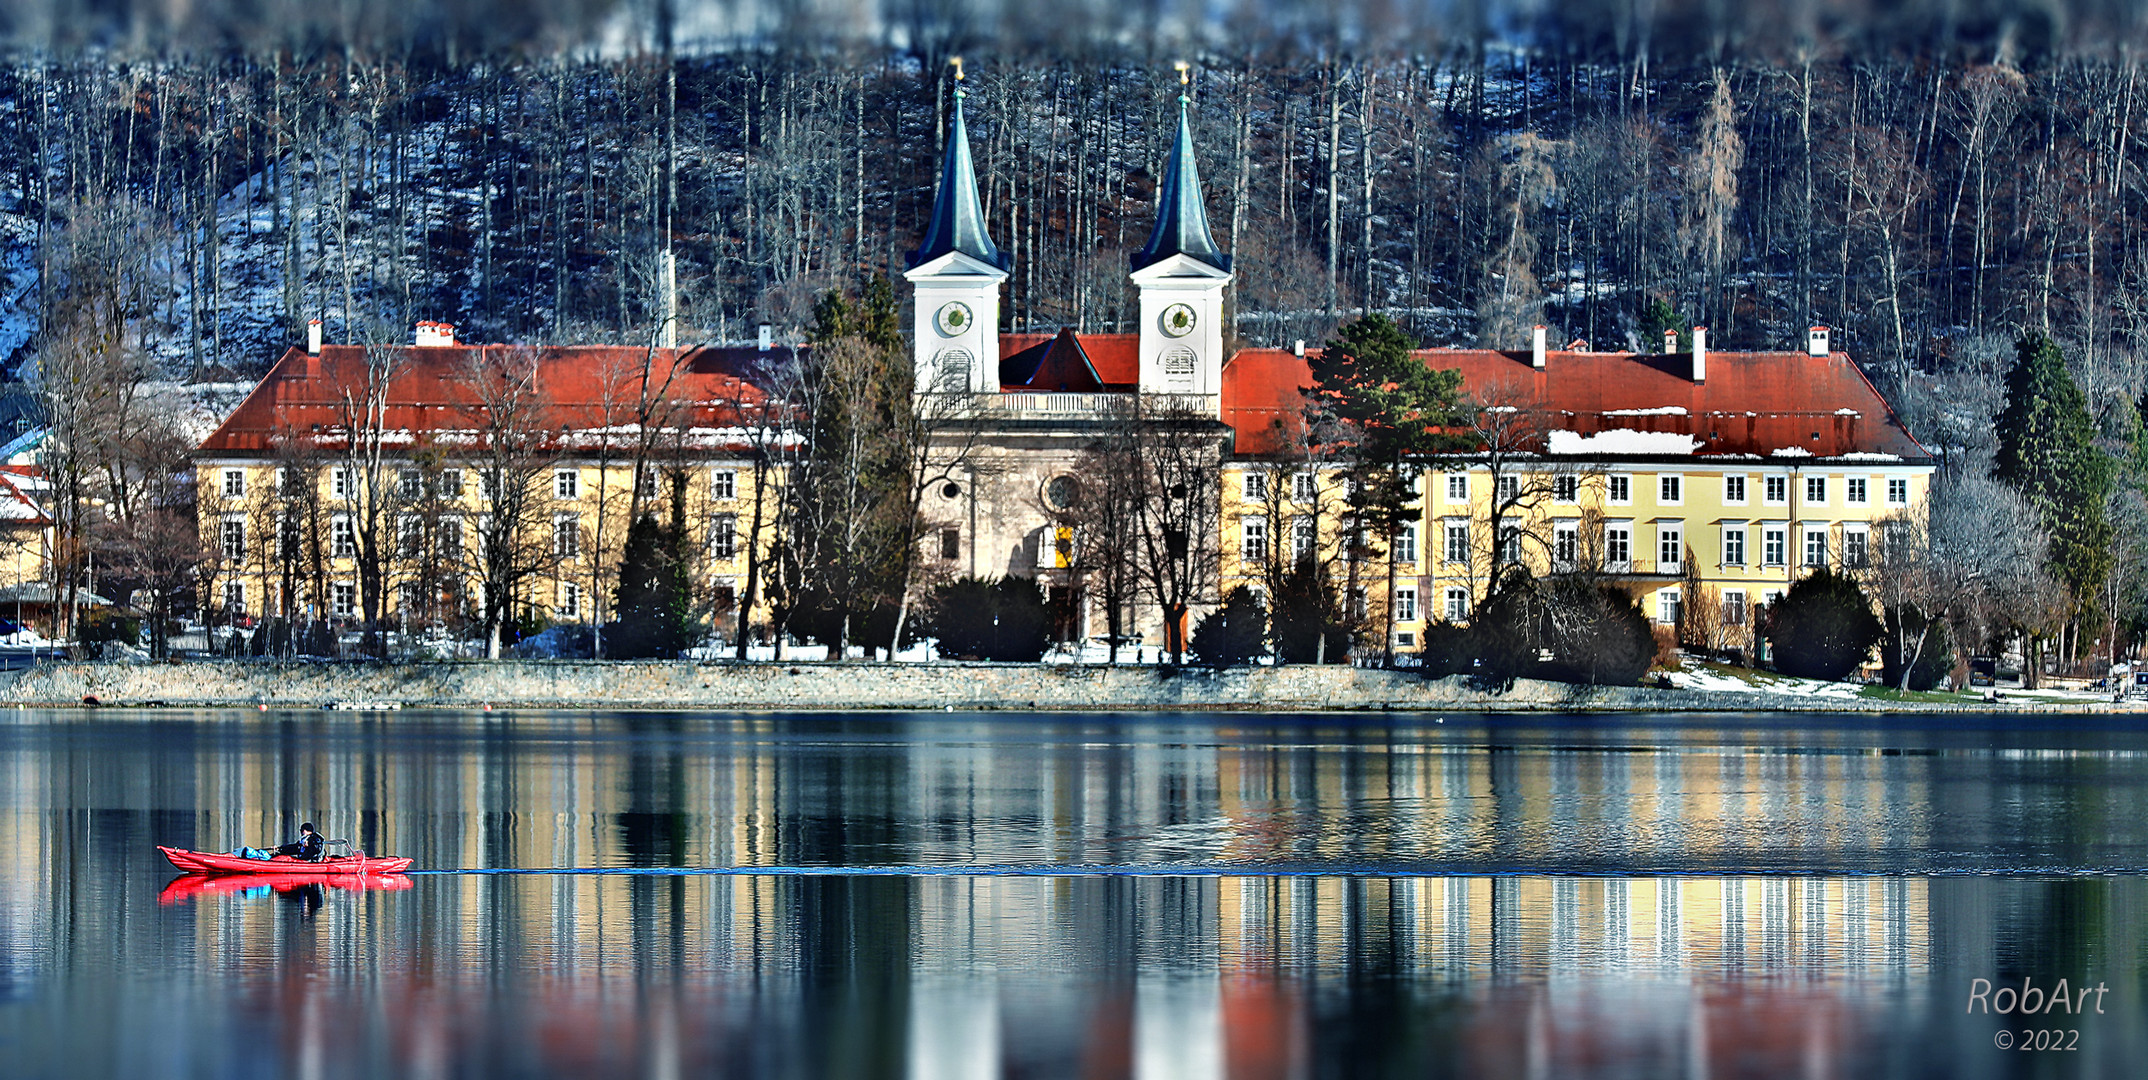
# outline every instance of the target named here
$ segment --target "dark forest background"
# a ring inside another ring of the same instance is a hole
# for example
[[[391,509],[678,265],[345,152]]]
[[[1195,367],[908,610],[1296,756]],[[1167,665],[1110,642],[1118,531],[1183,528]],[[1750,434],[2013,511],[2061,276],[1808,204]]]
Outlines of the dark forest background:
[[[818,293],[899,269],[929,209],[951,86],[949,56],[967,58],[971,131],[994,236],[1017,259],[1004,313],[1012,328],[1124,329],[1133,308],[1125,257],[1144,241],[1179,88],[1170,61],[1193,60],[1196,133],[1212,222],[1235,259],[1234,327],[1247,345],[1319,339],[1355,312],[1386,311],[1424,343],[1525,348],[1532,323],[1601,348],[1655,347],[1654,301],[1730,349],[1794,349],[1808,324],[1827,323],[1929,439],[1985,443],[2018,330],[2053,334],[2098,408],[2137,398],[2143,375],[2134,345],[2148,317],[2142,49],[2148,18],[2126,3],[1248,4],[1215,21],[1190,4],[703,4],[687,1],[397,4],[103,0],[8,5],[0,17],[0,198],[10,277],[0,335],[19,367],[61,324],[120,325],[177,377],[256,375],[318,315],[334,341],[403,339],[414,319],[453,321],[467,341],[647,341],[654,332],[660,251],[677,252],[684,340],[748,340],[759,322],[799,332]]]

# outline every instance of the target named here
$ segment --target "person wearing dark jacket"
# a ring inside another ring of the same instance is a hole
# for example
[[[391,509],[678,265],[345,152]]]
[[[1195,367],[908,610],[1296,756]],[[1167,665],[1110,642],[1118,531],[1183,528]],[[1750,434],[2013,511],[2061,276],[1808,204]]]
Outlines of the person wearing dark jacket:
[[[292,856],[303,861],[318,861],[321,856],[325,840],[316,832],[313,823],[308,822],[301,825],[300,837],[296,841],[282,845],[273,850],[275,854]]]

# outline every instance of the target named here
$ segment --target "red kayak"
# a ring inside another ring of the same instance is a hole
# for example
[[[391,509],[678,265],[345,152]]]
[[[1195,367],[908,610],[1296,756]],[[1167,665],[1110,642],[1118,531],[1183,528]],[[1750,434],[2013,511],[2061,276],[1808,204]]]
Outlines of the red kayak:
[[[310,862],[280,855],[264,860],[224,854],[183,850],[159,845],[159,849],[177,869],[192,873],[262,875],[295,875],[313,878],[397,874],[409,869],[413,860],[405,857],[365,857],[362,852],[347,856],[333,856]]]
[[[162,904],[171,905],[194,899],[244,893],[257,889],[271,889],[278,893],[286,893],[304,887],[359,891],[398,891],[412,888],[411,879],[404,875],[323,877],[316,875],[277,873],[237,875],[194,872],[176,878],[165,887],[158,898]]]

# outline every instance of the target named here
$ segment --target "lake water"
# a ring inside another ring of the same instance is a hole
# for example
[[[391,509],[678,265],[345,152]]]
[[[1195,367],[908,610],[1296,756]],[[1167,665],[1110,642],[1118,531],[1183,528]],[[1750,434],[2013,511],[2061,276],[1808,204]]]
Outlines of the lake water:
[[[1341,1076],[2141,1076],[2148,1066],[2148,725],[2097,717],[1692,717],[811,714],[67,712],[0,712],[0,1076],[27,1077]],[[410,855],[421,872],[371,888],[179,886],[154,844],[218,850],[285,840],[306,819],[372,853]]]

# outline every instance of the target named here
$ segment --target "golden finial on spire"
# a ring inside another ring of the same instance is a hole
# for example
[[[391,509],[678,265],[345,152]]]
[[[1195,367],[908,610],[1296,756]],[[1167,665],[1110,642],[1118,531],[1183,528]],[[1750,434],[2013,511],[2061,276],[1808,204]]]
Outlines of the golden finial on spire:
[[[1178,73],[1180,82],[1183,87],[1190,83],[1190,66],[1188,62],[1183,60],[1174,61],[1174,68]]]
[[[963,66],[963,59],[960,55],[951,57],[950,63],[954,70],[954,78],[958,83],[964,81],[965,77]]]
[[[1190,64],[1184,60],[1174,61],[1174,68],[1178,74],[1181,90],[1179,101],[1183,109],[1190,104]]]

